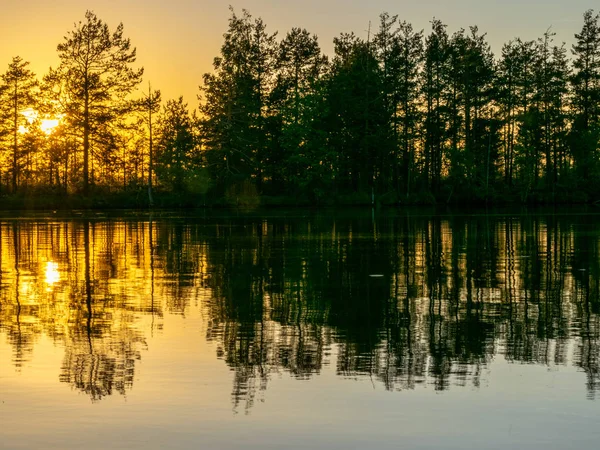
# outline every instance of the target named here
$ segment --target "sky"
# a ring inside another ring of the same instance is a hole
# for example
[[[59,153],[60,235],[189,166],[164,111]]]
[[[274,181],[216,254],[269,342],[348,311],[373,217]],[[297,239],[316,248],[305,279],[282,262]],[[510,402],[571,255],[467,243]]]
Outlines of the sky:
[[[56,46],[78,21],[84,20],[85,10],[91,10],[113,30],[122,21],[124,25],[124,34],[137,49],[137,66],[145,69],[144,90],[150,81],[154,89],[160,89],[165,100],[183,95],[191,108],[195,108],[203,74],[212,70],[213,57],[218,56],[230,14],[229,4],[238,12],[245,8],[255,17],[262,17],[270,32],[278,31],[281,37],[293,27],[301,27],[318,36],[324,52],[331,55],[333,38],[343,32],[353,32],[365,38],[371,21],[373,32],[377,28],[379,14],[385,11],[411,23],[417,29],[429,30],[429,22],[434,16],[447,24],[449,33],[475,24],[486,34],[494,52],[499,54],[503,44],[512,38],[537,39],[551,26],[558,42],[573,43],[573,34],[581,30],[583,13],[588,9],[600,9],[598,0],[385,0],[352,1],[334,0],[306,0],[295,2],[279,0],[95,0],[62,0],[55,2],[44,0],[2,0],[0,11],[0,73],[5,71],[13,56],[20,56],[31,63],[30,68],[40,76],[46,73],[49,67],[57,65]]]

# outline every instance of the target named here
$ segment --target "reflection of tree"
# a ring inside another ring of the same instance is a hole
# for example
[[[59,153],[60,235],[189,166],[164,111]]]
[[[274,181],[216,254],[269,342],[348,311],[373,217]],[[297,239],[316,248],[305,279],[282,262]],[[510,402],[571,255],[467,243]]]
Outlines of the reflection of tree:
[[[479,385],[483,370],[497,354],[514,363],[578,366],[586,375],[591,398],[600,388],[600,234],[594,220],[576,216],[386,217],[376,219],[358,214],[350,218],[322,215],[299,219],[285,218],[220,217],[189,220],[127,221],[13,222],[0,224],[0,330],[13,349],[13,364],[17,367],[29,359],[40,336],[45,335],[66,348],[60,379],[96,400],[116,392],[123,394],[132,386],[136,360],[140,358],[146,329],[160,330],[164,312],[185,315],[199,308],[206,320],[206,338],[215,344],[218,356],[234,371],[233,403],[250,408],[274,374],[287,373],[298,379],[310,379],[330,364],[341,377],[368,377],[390,390],[411,389],[424,384],[440,390],[467,384]],[[57,266],[61,277],[46,282],[44,272],[49,261]]]
[[[0,315],[0,331],[6,330],[9,336],[16,335],[14,330],[19,330],[18,341],[9,338],[15,349],[14,361],[18,366],[23,360],[22,352],[23,342],[29,342],[30,348],[42,333],[65,347],[65,355],[61,371],[60,380],[71,384],[96,400],[115,392],[123,393],[133,383],[134,363],[140,356],[140,347],[145,343],[142,335],[135,325],[136,315],[149,309],[142,299],[132,298],[138,286],[122,287],[126,283],[144,282],[140,279],[127,280],[128,258],[134,256],[144,260],[139,248],[126,258],[120,251],[119,231],[102,225],[98,237],[95,224],[86,221],[61,225],[42,223],[13,222],[10,226],[1,225],[3,245],[9,240],[15,243],[10,254],[2,253],[2,273],[12,289],[2,291]],[[60,280],[49,285],[44,272],[49,260],[60,267]],[[6,271],[12,264],[14,269]]]
[[[318,217],[301,223],[289,220],[253,221],[245,218],[243,225],[235,220],[206,238],[211,275],[209,284],[215,295],[210,303],[209,339],[219,342],[219,354],[235,369],[234,402],[253,401],[255,380],[260,380],[257,389],[264,389],[270,373],[284,370],[301,379],[317,374],[335,356],[337,372],[343,376],[369,375],[391,389],[413,388],[420,383],[430,382],[438,389],[447,389],[450,385],[479,384],[482,370],[498,352],[513,362],[568,365],[569,344],[577,342],[578,325],[589,309],[590,329],[582,338],[574,362],[588,373],[590,391],[598,390],[598,316],[591,287],[584,290],[591,296],[586,310],[586,299],[577,297],[576,275],[569,276],[569,256],[591,246],[572,242],[577,233],[570,218],[553,216],[542,220],[537,217],[475,217],[386,219],[374,225],[367,217],[341,220]],[[599,257],[592,255],[584,263],[594,280],[600,280],[599,274],[592,273]],[[384,276],[369,278],[370,273]]]
[[[143,340],[139,333],[131,328],[132,317],[127,317],[127,304],[114,304],[118,300],[107,297],[102,298],[94,294],[94,289],[97,284],[92,278],[92,266],[90,236],[90,225],[87,221],[82,224],[84,255],[84,279],[77,283],[71,306],[73,323],[69,328],[69,340],[66,350],[60,377],[61,381],[69,383],[87,394],[95,401],[116,391],[124,395],[125,389],[132,386],[133,382],[135,360],[139,358],[139,345]],[[104,264],[112,265],[112,254],[109,252],[109,261],[104,260]],[[115,247],[114,242],[109,242],[110,250]],[[114,312],[120,315],[115,317]]]
[[[578,340],[576,352],[576,364],[587,374],[587,384],[591,398],[600,388],[600,256],[599,240],[594,222],[586,220],[580,233],[576,233],[574,237],[574,248],[578,250],[573,252],[571,264],[575,281],[574,296],[576,300],[576,320],[579,325],[578,334]]]
[[[34,325],[24,319],[31,313],[32,306],[26,302],[23,302],[22,295],[20,291],[21,271],[19,265],[20,259],[19,255],[21,250],[18,236],[15,232],[15,227],[13,224],[11,236],[11,249],[14,256],[13,270],[16,281],[12,290],[14,302],[5,306],[2,304],[0,308],[4,307],[12,320],[7,323],[7,333],[9,341],[14,350],[13,361],[17,368],[21,368],[23,363],[30,358],[34,346],[36,333]],[[2,250],[3,245],[0,243],[0,258],[3,257]],[[0,240],[2,240],[2,232],[0,229]]]

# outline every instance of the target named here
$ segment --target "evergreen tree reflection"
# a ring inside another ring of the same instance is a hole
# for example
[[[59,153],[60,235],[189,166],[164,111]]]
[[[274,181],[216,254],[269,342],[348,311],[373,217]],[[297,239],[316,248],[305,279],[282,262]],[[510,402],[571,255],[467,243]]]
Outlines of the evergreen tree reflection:
[[[261,218],[231,216],[150,220],[7,221],[0,223],[0,331],[12,348],[12,364],[18,369],[32,357],[36,343],[45,336],[66,350],[59,379],[90,396],[94,401],[115,393],[126,394],[133,384],[136,364],[146,346],[146,334],[161,330],[164,313],[184,315],[201,309],[207,340],[215,345],[216,356],[234,370],[232,397],[236,407],[250,408],[275,374],[286,373],[298,379],[311,379],[330,365],[340,377],[369,377],[389,390],[411,389],[423,384],[438,390],[470,384],[478,387],[485,369],[499,354],[512,364],[575,365],[585,374],[590,399],[600,390],[600,234],[595,216],[522,215],[510,216],[436,216],[410,215],[373,217],[356,213],[349,216],[324,215]]]

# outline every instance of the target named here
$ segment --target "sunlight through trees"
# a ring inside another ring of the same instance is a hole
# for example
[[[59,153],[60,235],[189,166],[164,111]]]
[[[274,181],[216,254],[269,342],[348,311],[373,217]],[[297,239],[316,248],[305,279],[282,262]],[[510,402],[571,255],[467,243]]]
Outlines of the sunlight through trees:
[[[297,27],[284,34],[272,33],[260,18],[232,11],[220,54],[214,60],[214,70],[203,77],[197,106],[182,99],[162,99],[159,91],[141,90],[143,69],[135,67],[136,52],[120,24],[113,30],[89,10],[56,47],[61,63],[38,80],[20,57],[15,57],[0,80],[0,192],[5,194],[100,195],[118,193],[138,206],[154,203],[153,190],[159,203],[190,204],[255,201],[292,204],[371,203],[495,202],[512,201],[544,202],[591,201],[600,199],[600,15],[590,10],[583,14],[583,25],[571,50],[559,43],[550,28],[536,41],[510,40],[496,57],[477,25],[450,33],[441,20],[432,19],[430,31],[414,30],[411,24],[384,12],[378,29],[369,30],[366,39],[346,33],[334,38],[334,55],[323,55],[317,36]]]

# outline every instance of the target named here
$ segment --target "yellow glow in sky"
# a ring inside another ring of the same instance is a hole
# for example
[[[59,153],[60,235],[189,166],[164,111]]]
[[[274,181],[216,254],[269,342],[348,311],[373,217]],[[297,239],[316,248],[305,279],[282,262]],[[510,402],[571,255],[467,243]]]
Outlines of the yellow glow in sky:
[[[495,0],[426,0],[419,2],[404,0],[372,0],[367,2],[336,0],[305,0],[301,2],[258,0],[231,1],[185,0],[160,1],[156,0],[105,0],[49,2],[45,0],[30,0],[25,9],[21,0],[2,0],[2,13],[0,17],[0,73],[4,72],[12,57],[18,55],[31,63],[30,68],[40,77],[59,64],[55,48],[76,22],[83,20],[86,8],[92,10],[113,30],[122,21],[125,35],[137,49],[136,67],[145,67],[144,82],[151,81],[153,89],[160,89],[165,100],[182,95],[192,108],[197,105],[198,86],[202,84],[202,74],[212,71],[213,57],[218,56],[230,15],[229,3],[239,15],[244,7],[255,17],[263,17],[269,32],[279,31],[280,39],[293,27],[302,27],[318,35],[323,50],[331,56],[333,49],[332,40],[342,32],[353,32],[365,39],[371,22],[371,31],[377,30],[381,11],[400,15],[400,19],[412,23],[416,30],[425,29],[427,35],[433,16],[448,24],[448,33],[477,24],[498,56],[505,42],[518,36],[525,40],[538,39],[550,26],[557,34],[555,43],[566,42],[569,49],[574,33],[581,31],[583,12],[590,8],[599,9],[598,0],[528,0],[506,0],[502,3]]]

